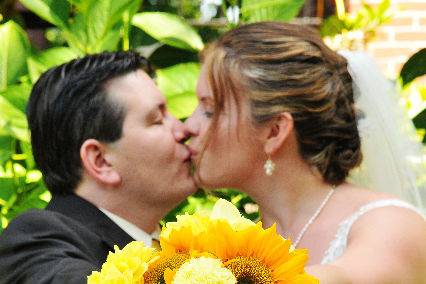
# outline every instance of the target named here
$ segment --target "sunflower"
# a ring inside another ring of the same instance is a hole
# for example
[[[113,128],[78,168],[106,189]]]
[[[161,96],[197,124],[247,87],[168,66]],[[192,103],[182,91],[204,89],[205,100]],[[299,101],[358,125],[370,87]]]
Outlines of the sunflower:
[[[185,253],[173,253],[171,254],[162,252],[158,258],[151,264],[143,276],[145,284],[150,284],[165,283],[164,274],[167,270],[173,270],[177,269],[190,258],[190,255]]]
[[[182,216],[178,218],[177,222],[169,223],[160,236],[161,252],[146,247],[140,242],[132,242],[122,250],[115,248],[115,253],[111,253],[102,268],[101,272],[94,272],[88,279],[88,284],[105,283],[123,284],[144,283],[171,283],[175,284],[186,283],[254,283],[258,284],[281,283],[319,283],[318,280],[304,272],[304,267],[307,261],[307,250],[293,249],[290,241],[277,234],[275,225],[267,229],[263,229],[260,222],[256,224],[243,218],[238,211],[231,203],[224,201],[218,201],[210,215],[195,214]]]
[[[308,275],[304,271],[304,267],[308,259],[307,250],[297,249],[291,249],[291,242],[285,239],[277,233],[275,225],[267,229],[263,229],[260,222],[243,230],[237,231],[232,228],[229,224],[223,221],[218,221],[211,224],[210,230],[201,236],[203,243],[200,249],[208,251],[223,261],[225,267],[232,271],[237,279],[238,283],[318,283],[318,280]]]
[[[184,222],[177,224],[162,236],[162,248],[171,252],[190,253],[195,251],[212,253],[216,257],[222,260],[226,268],[233,272],[239,283],[319,283],[316,279],[306,274],[303,270],[308,258],[307,250],[293,249],[290,241],[277,234],[275,225],[267,229],[263,229],[261,222],[256,224],[243,221],[236,208],[232,205],[234,209],[230,208],[228,203],[222,202],[221,206],[226,208],[221,211],[216,211],[215,219],[203,217],[195,222]],[[202,224],[194,229],[195,223]],[[219,212],[227,212],[225,214]]]
[[[201,252],[193,251],[190,253],[186,252],[172,251],[168,251],[162,250],[155,259],[154,261],[151,261],[149,267],[143,276],[145,284],[149,284],[166,283],[166,276],[172,272],[175,273],[182,265],[190,260],[198,258],[216,258],[211,253],[207,252]]]

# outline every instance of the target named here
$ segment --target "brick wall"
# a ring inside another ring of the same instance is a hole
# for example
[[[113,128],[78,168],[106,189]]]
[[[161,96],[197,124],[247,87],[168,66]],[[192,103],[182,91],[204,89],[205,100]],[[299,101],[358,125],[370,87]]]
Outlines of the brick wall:
[[[426,47],[426,0],[391,0],[394,11],[394,16],[392,20],[378,29],[376,39],[368,45],[367,52],[373,56],[381,67],[385,74],[393,78],[397,76],[403,64],[408,58],[411,55],[420,49]],[[360,7],[361,0],[350,0],[349,11],[354,11]],[[376,5],[381,0],[365,0],[366,3]]]

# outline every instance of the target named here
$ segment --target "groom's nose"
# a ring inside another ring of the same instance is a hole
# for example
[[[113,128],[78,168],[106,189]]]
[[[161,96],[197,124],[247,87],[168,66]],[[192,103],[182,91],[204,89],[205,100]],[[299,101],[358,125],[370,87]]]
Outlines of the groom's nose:
[[[189,139],[189,134],[184,125],[181,121],[175,118],[172,119],[174,119],[173,134],[176,141],[182,143],[187,142],[185,141]]]

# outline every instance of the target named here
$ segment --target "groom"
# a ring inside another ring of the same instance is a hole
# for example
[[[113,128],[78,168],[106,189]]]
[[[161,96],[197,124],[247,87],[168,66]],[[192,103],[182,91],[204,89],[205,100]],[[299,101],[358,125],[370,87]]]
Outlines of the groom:
[[[164,98],[149,76],[150,71],[146,59],[133,52],[115,52],[87,56],[51,69],[44,73],[33,88],[28,104],[27,113],[35,160],[43,175],[45,183],[52,194],[52,199],[45,210],[31,210],[15,219],[0,237],[0,283],[85,283],[88,275],[94,270],[99,270],[114,245],[122,247],[132,240],[140,240],[150,246],[153,236],[158,229],[160,219],[183,199],[196,190],[189,172],[189,151],[183,143],[186,138],[182,123],[168,113]]]

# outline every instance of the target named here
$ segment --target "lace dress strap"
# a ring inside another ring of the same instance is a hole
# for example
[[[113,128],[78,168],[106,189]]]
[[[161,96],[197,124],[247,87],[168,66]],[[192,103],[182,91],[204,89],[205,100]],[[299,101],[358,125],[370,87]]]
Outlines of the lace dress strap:
[[[379,208],[391,206],[400,207],[412,210],[416,212],[425,218],[421,211],[412,205],[404,201],[397,199],[382,199],[384,200],[379,200],[368,203],[359,208],[358,210],[349,217],[340,223],[335,237],[331,242],[327,250],[325,252],[321,264],[325,264],[333,262],[337,258],[342,255],[347,246],[347,240],[350,230],[352,226],[361,216],[370,211],[374,209]]]

